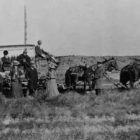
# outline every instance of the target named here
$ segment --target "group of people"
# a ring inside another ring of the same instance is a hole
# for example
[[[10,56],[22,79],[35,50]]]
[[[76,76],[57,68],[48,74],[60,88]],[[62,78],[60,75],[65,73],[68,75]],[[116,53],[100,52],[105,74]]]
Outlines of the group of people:
[[[15,94],[21,94],[19,93],[22,88],[20,88],[21,84],[19,82],[19,77],[25,76],[28,82],[29,95],[33,97],[37,89],[38,83],[38,74],[36,66],[35,61],[31,60],[31,59],[28,55],[27,49],[25,49],[21,55],[17,56],[16,60],[12,61],[8,56],[8,52],[6,49],[3,53],[4,55],[1,59],[1,71],[3,72],[8,70],[8,68],[9,68],[12,84],[12,88],[14,96],[19,96]],[[52,58],[52,59],[46,58],[47,61],[48,59],[48,65],[49,69],[47,75],[46,74],[48,82],[47,83],[46,94],[47,98],[52,98],[57,96],[58,94],[59,96],[59,92],[57,88],[56,80],[56,76],[55,72],[57,67],[57,62],[56,64],[55,59]],[[37,49],[36,54],[38,57],[45,58],[47,53],[41,49],[40,50],[41,41],[38,41],[37,47],[34,48]],[[55,60],[53,61],[51,60]]]
[[[8,52],[6,49],[3,53],[4,56],[1,59],[1,71],[6,71],[9,69],[12,82],[12,86],[14,91],[14,94],[18,94],[19,91],[17,91],[20,86],[18,82],[19,81],[19,77],[25,76],[28,82],[29,94],[29,95],[33,96],[35,93],[37,89],[38,83],[38,74],[36,66],[35,61],[31,60],[31,59],[28,55],[27,49],[25,49],[21,55],[17,56],[16,60],[12,61],[8,56]],[[55,58],[40,48],[40,45],[43,43],[39,40],[37,43],[36,48],[35,46],[36,57],[45,58],[48,62],[48,69],[47,77],[48,83],[47,81],[46,95],[50,98],[54,97],[60,94],[57,88],[56,79],[56,74],[57,62]],[[101,62],[97,62],[97,67],[95,71],[94,80],[94,86],[96,93],[96,95],[99,95],[102,91],[103,86],[102,85],[103,78],[105,74],[105,71],[103,66]]]
[[[12,92],[13,96],[18,97],[22,91],[21,91],[22,89],[20,81],[22,79],[27,79],[29,84],[28,83],[29,93],[30,95],[34,95],[33,94],[37,88],[38,76],[37,70],[35,66],[35,62],[31,60],[31,59],[27,54],[27,49],[25,49],[22,54],[21,53],[18,57],[17,55],[17,59],[12,60],[8,55],[8,51],[6,49],[3,53],[4,55],[1,59],[1,72],[5,72],[9,71],[8,75],[10,76],[12,88]]]

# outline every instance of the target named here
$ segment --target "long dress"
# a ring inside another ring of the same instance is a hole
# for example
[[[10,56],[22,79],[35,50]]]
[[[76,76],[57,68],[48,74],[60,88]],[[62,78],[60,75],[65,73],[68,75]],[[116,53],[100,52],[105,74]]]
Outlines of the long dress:
[[[46,90],[47,98],[48,99],[50,99],[59,95],[59,93],[56,82],[56,74],[54,69],[50,69],[52,70],[49,70],[48,75],[49,78]]]
[[[19,70],[14,71],[16,70],[14,69],[12,69],[11,74],[12,84],[11,82],[12,86],[12,96],[16,97],[14,98],[19,98],[23,96],[22,86],[20,82],[19,81],[19,77],[20,73]]]
[[[96,80],[95,85],[95,89],[103,89],[103,79],[105,71],[104,67],[102,66],[98,67],[95,71],[95,76]]]

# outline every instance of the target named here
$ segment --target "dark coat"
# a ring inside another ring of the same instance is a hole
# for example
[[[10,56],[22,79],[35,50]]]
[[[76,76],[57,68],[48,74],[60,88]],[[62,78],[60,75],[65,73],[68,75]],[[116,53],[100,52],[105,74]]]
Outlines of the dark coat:
[[[71,71],[68,69],[65,74],[65,83],[67,87],[70,87],[72,83],[71,82]]]
[[[38,75],[36,68],[28,68],[26,74],[26,76],[29,81],[29,88],[33,88],[31,89],[35,90],[37,89]]]
[[[23,67],[24,65],[25,70],[26,69],[29,67],[30,67],[31,58],[27,55],[22,54],[17,57],[17,62],[18,60]]]
[[[2,61],[2,63],[7,63],[5,64],[9,63],[7,64],[11,63],[11,61],[9,57],[7,58],[3,56],[1,59]]]
[[[1,58],[2,64],[2,71],[4,71],[8,68],[10,68],[11,64],[11,60],[8,56],[8,58],[4,57]]]

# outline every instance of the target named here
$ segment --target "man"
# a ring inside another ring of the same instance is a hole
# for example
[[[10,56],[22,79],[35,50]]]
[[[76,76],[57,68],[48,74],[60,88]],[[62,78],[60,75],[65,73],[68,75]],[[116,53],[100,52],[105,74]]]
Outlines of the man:
[[[71,69],[68,69],[65,74],[65,83],[69,91],[70,89],[72,84],[71,81],[71,75],[70,77],[71,73]]]
[[[20,63],[23,67],[24,65],[24,70],[28,70],[26,69],[30,67],[31,58],[27,55],[27,49],[25,49],[22,54],[17,57],[17,59]]]
[[[1,66],[3,67],[1,67],[3,72],[9,70],[7,69],[11,70],[9,69],[11,65],[11,61],[8,55],[8,51],[6,50],[4,50],[3,53],[4,56],[1,58],[2,64]]]
[[[102,88],[103,84],[102,86],[103,82],[103,79],[105,72],[104,66],[103,66],[102,62],[97,62],[97,68],[95,70],[95,74],[94,78],[95,82],[94,80],[95,84],[95,89],[96,95],[97,95],[101,94],[103,87]]]
[[[35,92],[37,88],[38,76],[37,70],[35,66],[35,62],[33,61],[31,61],[31,67],[27,69],[26,76],[29,82],[29,95],[31,95],[32,96]]]
[[[39,39],[37,42],[36,48],[35,46],[36,57],[45,58],[45,55],[43,53],[41,48],[40,47],[42,43],[41,39],[40,41]]]
[[[40,46],[42,45],[42,41],[40,40],[38,40],[37,43],[36,48],[35,46],[36,58],[44,58],[48,59],[57,64],[58,64],[58,62],[53,55],[47,52],[42,49],[41,48]]]

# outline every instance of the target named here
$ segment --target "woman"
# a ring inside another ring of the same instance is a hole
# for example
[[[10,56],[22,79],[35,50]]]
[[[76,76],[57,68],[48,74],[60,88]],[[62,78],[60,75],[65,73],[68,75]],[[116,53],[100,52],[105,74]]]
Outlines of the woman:
[[[59,92],[57,88],[56,79],[56,70],[55,72],[56,68],[56,65],[54,63],[50,62],[49,65],[48,78],[48,82],[46,90],[48,99],[50,99],[59,95]]]
[[[19,78],[21,74],[21,70],[20,72],[18,66],[19,66],[19,62],[15,60],[13,63],[13,66],[11,72],[12,87],[12,94],[15,98],[19,98],[23,96],[22,86],[20,82],[19,83]]]
[[[103,87],[103,78],[105,74],[105,70],[103,65],[102,62],[97,62],[97,68],[95,70],[94,81],[95,79],[94,83],[95,81],[95,87],[96,95],[98,95],[102,93]]]

